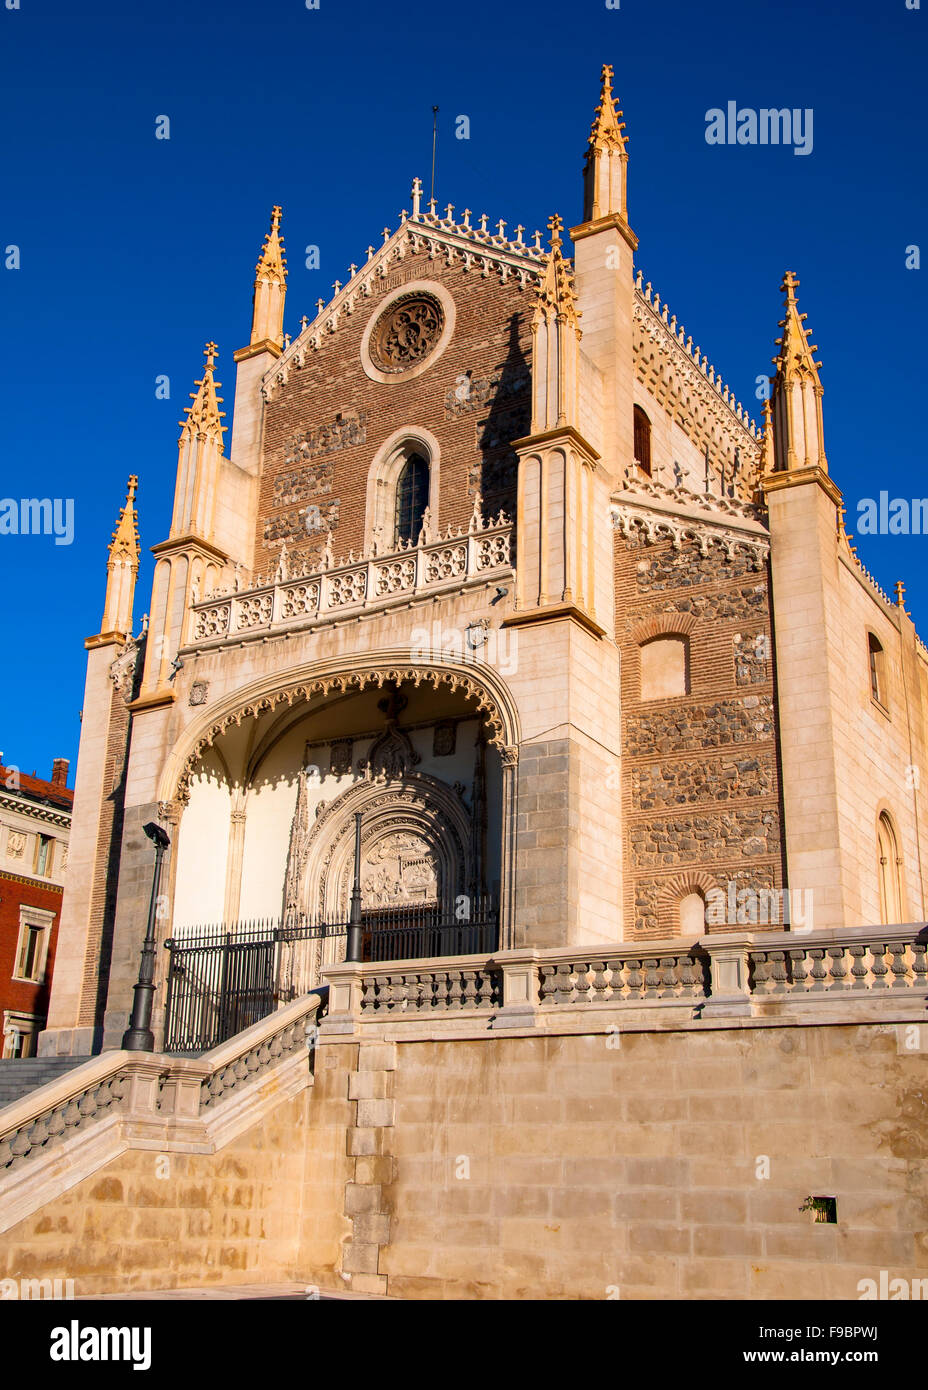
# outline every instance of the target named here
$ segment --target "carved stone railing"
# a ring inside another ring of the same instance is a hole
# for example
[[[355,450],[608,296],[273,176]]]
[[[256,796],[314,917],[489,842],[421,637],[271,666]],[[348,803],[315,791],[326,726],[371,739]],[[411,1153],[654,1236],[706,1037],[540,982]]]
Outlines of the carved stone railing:
[[[317,624],[380,607],[397,599],[459,587],[471,581],[498,576],[511,569],[512,525],[502,514],[495,520],[474,519],[469,530],[448,531],[444,537],[385,554],[335,563],[324,557],[322,564],[302,575],[287,574],[283,564],[276,575],[241,592],[214,594],[192,606],[193,620],[189,645],[197,646],[239,635]]]
[[[242,1097],[252,1083],[283,1064],[305,1058],[313,1043],[320,995],[312,994],[295,1001],[198,1059],[152,1054],[117,1052],[101,1055],[0,1110],[0,1203],[6,1176],[25,1164],[49,1157],[65,1141],[89,1131],[106,1119],[120,1120],[130,1127],[156,1131],[166,1124],[193,1123],[233,1097]]]
[[[656,1027],[661,1016],[674,1024],[737,1016],[762,1018],[797,1006],[805,1018],[817,1002],[832,1016],[836,1001],[843,1001],[849,1021],[876,1015],[918,1018],[925,1014],[928,993],[928,929],[917,923],[888,927],[802,933],[744,931],[712,933],[695,941],[625,942],[605,951],[516,949],[483,956],[378,965],[342,962],[323,971],[331,990],[330,1012],[320,1031],[324,1034],[355,1033],[367,1024],[397,1022],[405,1028],[455,1016],[479,1029],[546,1029],[559,1017],[571,1020],[568,1027],[605,1027],[609,1015],[634,1017],[639,1027],[652,1010]]]
[[[448,1011],[488,1010],[502,1003],[502,971],[490,967],[477,968],[437,969],[411,973],[393,972],[364,975],[360,1008],[362,1015],[425,1014]]]
[[[48,1107],[0,1136],[0,1172],[11,1168],[38,1152],[46,1150],[69,1138],[78,1131],[121,1108],[128,1093],[128,1076],[120,1069],[98,1079],[93,1079],[65,1099]]]
[[[749,950],[751,994],[756,997],[808,997],[847,992],[897,992],[925,986],[928,975],[928,943],[925,939],[908,941],[898,937],[889,938],[878,931],[867,939],[850,943],[820,944],[815,941],[803,942],[802,938],[781,947]]]
[[[540,966],[540,1002],[545,1005],[641,1002],[664,1000],[696,1001],[704,999],[707,993],[707,955],[696,950],[666,954],[645,955],[639,950],[637,954],[626,956],[604,954],[598,959],[588,958],[581,961],[565,961]]]

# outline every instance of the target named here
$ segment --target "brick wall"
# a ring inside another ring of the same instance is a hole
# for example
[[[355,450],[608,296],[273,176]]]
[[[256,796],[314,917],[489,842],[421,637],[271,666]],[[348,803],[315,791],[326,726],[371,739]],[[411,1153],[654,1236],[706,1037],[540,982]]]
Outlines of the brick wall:
[[[485,279],[474,269],[451,268],[424,253],[409,255],[399,269],[378,284],[374,295],[316,351],[308,349],[304,367],[292,366],[288,381],[276,389],[267,407],[256,538],[256,570],[272,568],[283,542],[294,555],[317,558],[324,544],[326,528],[331,525],[336,558],[362,548],[368,469],[379,447],[400,427],[416,424],[433,432],[441,447],[439,526],[467,525],[478,487],[485,498],[485,512],[514,514],[516,459],[508,444],[528,431],[530,420],[529,368],[532,295],[512,281],[503,286],[495,273]],[[389,292],[418,279],[438,281],[455,298],[456,324],[452,341],[431,367],[413,379],[383,385],[368,378],[361,366],[360,345],[366,325]],[[316,536],[307,535],[305,512],[309,504],[320,508],[322,529]],[[470,400],[460,402],[455,393],[461,375],[470,373]]]
[[[0,871],[0,1024],[4,1009],[46,1016],[53,973],[62,898],[62,889],[53,885],[42,885],[28,878]],[[26,905],[56,913],[51,927],[43,983],[37,984],[13,980],[20,929],[20,905]]]

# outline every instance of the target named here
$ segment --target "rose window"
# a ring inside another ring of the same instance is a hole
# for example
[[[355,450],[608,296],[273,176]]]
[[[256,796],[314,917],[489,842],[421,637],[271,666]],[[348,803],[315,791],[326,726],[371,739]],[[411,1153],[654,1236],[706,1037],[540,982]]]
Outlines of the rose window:
[[[384,313],[376,324],[370,338],[369,351],[372,363],[381,371],[387,373],[403,372],[422,363],[437,345],[444,326],[444,312],[438,300],[427,294],[415,293],[394,302]]]

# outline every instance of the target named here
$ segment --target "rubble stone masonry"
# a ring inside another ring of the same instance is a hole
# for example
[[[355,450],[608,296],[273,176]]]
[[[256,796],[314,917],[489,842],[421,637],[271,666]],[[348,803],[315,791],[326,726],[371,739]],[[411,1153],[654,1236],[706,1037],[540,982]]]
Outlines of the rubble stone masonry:
[[[679,903],[687,894],[737,884],[738,890],[782,887],[782,831],[777,760],[768,576],[743,554],[728,559],[720,546],[710,545],[705,556],[692,541],[675,550],[669,540],[646,546],[635,532],[631,540],[615,535],[616,600],[622,659],[624,864],[624,912],[633,936],[674,938],[680,932]],[[652,638],[677,634],[688,640],[688,693],[673,697],[641,700],[641,645]]]

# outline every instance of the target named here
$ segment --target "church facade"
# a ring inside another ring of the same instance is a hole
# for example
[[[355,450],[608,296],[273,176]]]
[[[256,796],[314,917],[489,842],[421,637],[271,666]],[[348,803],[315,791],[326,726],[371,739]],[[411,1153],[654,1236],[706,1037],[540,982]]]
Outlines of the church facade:
[[[928,657],[898,592],[890,600],[857,560],[824,449],[823,388],[793,273],[786,273],[772,389],[758,428],[636,265],[637,240],[629,221],[626,134],[606,67],[583,170],[582,216],[568,231],[552,216],[548,238],[425,201],[416,179],[409,208],[293,337],[284,333],[286,262],[277,207],[257,265],[250,342],[235,353],[233,425],[227,442],[213,342],[182,425],[170,535],[159,543],[146,629],[136,638],[133,611],[139,552],[134,477],[110,549],[103,623],[87,641],[88,667],[68,872],[44,1052],[81,1054],[119,1046],[131,1005],[152,882],[152,850],[142,826],[156,820],[172,840],[156,912],[160,941],[252,920],[345,924],[356,881],[369,926],[444,909],[493,929],[487,952],[640,943],[649,952],[736,928],[791,927],[807,933],[925,918],[919,773],[928,750]],[[309,989],[344,952],[344,934],[311,936],[299,979]]]

